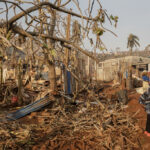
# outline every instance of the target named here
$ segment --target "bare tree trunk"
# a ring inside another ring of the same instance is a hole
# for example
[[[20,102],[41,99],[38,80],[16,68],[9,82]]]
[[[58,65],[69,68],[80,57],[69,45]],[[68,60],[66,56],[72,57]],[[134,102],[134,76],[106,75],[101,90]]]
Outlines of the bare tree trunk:
[[[52,63],[49,63],[50,75],[49,73],[50,81],[50,89],[53,91],[55,91],[57,86],[56,85],[56,77],[55,66],[54,62],[50,62]],[[53,11],[51,20],[51,24],[49,32],[50,37],[51,36],[53,36],[55,28],[56,22],[56,13],[57,12]],[[55,41],[53,40],[48,41],[50,42],[51,48],[52,49],[56,48],[55,47]]]
[[[55,64],[53,60],[54,60],[53,56],[52,55],[49,57],[48,58],[49,61],[48,62],[50,72],[49,74],[50,84],[50,88],[52,91],[56,91],[57,89],[56,77]],[[57,20],[56,16],[56,12],[55,10],[51,10],[51,23],[50,28],[49,30],[47,26],[47,31],[49,35],[53,37],[55,29],[56,23],[56,18]],[[54,49],[55,49],[55,40],[51,39],[49,39],[48,42],[48,44],[51,50]],[[58,1],[58,7],[61,3],[61,0]],[[50,61],[49,59],[50,57],[51,59]],[[49,53],[48,54],[49,56]]]
[[[56,78],[55,65],[53,60],[54,60],[53,56],[52,56],[48,57],[48,58],[48,64],[50,72],[49,74],[50,84],[50,88],[52,91],[56,91],[57,90],[56,87],[57,87],[56,84]],[[51,20],[51,24],[49,32],[50,37],[51,36],[53,36],[56,22],[56,13],[57,12],[53,11]],[[53,40],[48,40],[48,44],[50,47],[50,49],[54,49],[55,47],[55,41]],[[46,54],[49,55],[49,53]],[[49,60],[50,59],[51,57],[51,60]]]
[[[70,38],[70,27],[71,15],[69,14],[67,18],[67,22],[66,33],[66,40],[69,40]],[[69,49],[67,48],[65,48],[65,61],[64,59],[65,63],[64,61],[66,67],[68,67],[69,61]],[[68,94],[68,78],[67,71],[65,68],[65,76],[64,80],[65,84],[65,93]]]
[[[3,82],[3,71],[2,58],[0,58],[0,84],[4,83]]]
[[[50,72],[49,76],[50,80],[50,88],[52,91],[56,91],[57,89],[56,82],[56,78],[55,65],[52,63],[53,64],[49,63],[49,68]]]
[[[128,71],[128,77],[126,82],[127,84],[127,89],[130,90],[133,88],[132,79],[132,66],[129,66]]]
[[[94,69],[95,81],[97,81],[97,63],[98,62],[94,61]],[[96,59],[96,48],[94,48],[94,56]]]
[[[18,104],[21,105],[23,104],[22,93],[22,71],[21,64],[22,66],[21,61],[22,60],[19,60],[18,69],[18,95],[17,93],[18,97],[18,101],[19,99]]]
[[[130,56],[132,56],[133,50],[134,49],[130,48]]]

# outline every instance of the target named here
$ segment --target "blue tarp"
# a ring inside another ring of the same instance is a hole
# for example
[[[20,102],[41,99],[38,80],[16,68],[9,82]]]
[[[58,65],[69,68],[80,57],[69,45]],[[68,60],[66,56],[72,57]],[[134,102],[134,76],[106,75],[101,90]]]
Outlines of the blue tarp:
[[[71,74],[68,70],[67,72],[67,94],[72,94],[71,87]]]
[[[50,104],[51,101],[50,101],[48,96],[45,97],[40,99],[36,101],[35,102],[28,105],[23,108],[20,109],[7,115],[6,118],[8,120],[15,120],[23,117],[31,113],[32,112],[37,111],[46,106],[49,104]]]
[[[65,81],[64,84],[65,94],[72,94],[72,90],[71,81],[71,72],[65,69],[65,68],[64,64],[62,67],[64,74]]]
[[[142,76],[142,79],[145,81],[149,82],[150,81],[148,76]]]

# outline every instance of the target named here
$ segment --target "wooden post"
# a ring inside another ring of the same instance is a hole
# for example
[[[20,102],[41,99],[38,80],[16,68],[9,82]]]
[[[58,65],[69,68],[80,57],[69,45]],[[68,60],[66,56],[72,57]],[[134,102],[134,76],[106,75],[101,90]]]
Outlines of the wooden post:
[[[136,76],[139,77],[139,63],[136,67]]]
[[[87,57],[87,72],[86,77],[88,80],[89,76],[89,56],[85,56]]]
[[[2,57],[0,57],[0,84],[4,83],[3,82],[3,68],[2,61]]]
[[[127,84],[127,89],[130,90],[133,88],[132,85],[133,87],[132,82],[132,66],[129,66],[128,73],[128,78],[126,84],[127,82],[126,86]]]
[[[126,72],[125,68],[125,64],[123,63],[121,63],[122,68],[121,69],[122,79],[121,84],[121,88],[122,90],[126,88],[126,85],[125,87],[126,83],[126,74],[125,70]]]
[[[67,21],[66,34],[66,40],[69,40],[70,38],[70,26],[71,16],[72,15],[68,14]],[[64,62],[66,67],[68,67],[69,59],[69,49],[67,48],[65,48],[65,55]],[[66,92],[68,88],[67,83],[67,73],[65,68],[64,80],[65,84],[64,91],[65,89],[65,93]]]
[[[95,81],[97,81],[97,63],[98,62],[94,61],[94,70],[95,74],[94,72],[95,76]],[[96,59],[96,47],[94,50],[94,56]]]
[[[71,15],[69,14],[67,18],[67,22],[66,35],[66,40],[69,40],[70,38],[70,27]],[[65,61],[65,65],[68,66],[69,58],[69,49],[67,48],[65,48],[65,57],[66,55]]]
[[[21,64],[21,60],[19,60],[18,69],[18,101],[19,99],[18,104],[21,105],[22,105],[22,101],[23,103],[22,98],[22,71]]]
[[[35,67],[36,60],[35,59],[33,47],[33,41],[34,40],[30,39],[30,47],[32,54],[32,60],[34,61],[32,61]]]

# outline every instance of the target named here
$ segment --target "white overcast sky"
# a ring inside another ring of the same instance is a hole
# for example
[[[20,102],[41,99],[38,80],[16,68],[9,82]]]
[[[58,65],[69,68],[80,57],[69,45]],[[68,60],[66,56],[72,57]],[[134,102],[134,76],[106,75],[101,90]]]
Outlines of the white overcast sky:
[[[119,18],[118,26],[116,29],[107,25],[106,26],[113,31],[119,36],[117,37],[114,36],[110,33],[105,33],[105,35],[103,38],[103,40],[108,49],[110,49],[115,50],[117,46],[121,48],[121,50],[127,50],[127,38],[130,33],[132,33],[136,35],[140,38],[140,43],[141,47],[138,49],[144,49],[149,43],[150,45],[150,0],[101,0],[102,6],[107,10],[108,14],[110,14],[117,15]],[[78,0],[81,8],[86,9],[88,5],[88,0]],[[96,13],[98,8],[97,5],[94,5],[94,12],[92,13]],[[76,8],[72,7],[74,12],[75,10],[76,12]],[[2,3],[0,3],[1,5],[2,7]],[[65,1],[67,0],[62,0]]]
[[[150,45],[150,0],[102,0],[102,3],[104,7],[108,10],[108,12],[115,14],[119,16],[119,20],[118,27],[116,31],[117,35],[118,33],[118,38],[116,38],[116,39],[111,36],[109,36],[105,37],[105,41],[108,43],[109,47],[115,48],[117,47],[121,47],[121,49],[126,49],[127,39],[128,35],[131,33],[132,33],[136,35],[140,38],[140,42],[141,46],[140,49],[144,49],[149,43]]]
[[[130,33],[134,34],[138,36],[140,40],[139,42],[141,46],[137,49],[143,50],[149,43],[150,45],[150,0],[100,0],[102,5],[105,10],[106,8],[108,15],[112,14],[119,17],[119,20],[117,28],[113,28],[107,24],[105,25],[119,36],[118,37],[114,37],[113,35],[109,33],[105,33],[103,40],[105,44],[108,49],[112,49],[113,51],[118,47],[120,47],[120,50],[127,50],[127,40],[128,36]],[[78,0],[81,8],[86,9],[88,6],[88,0]],[[94,5],[94,7],[93,14],[97,12],[98,8],[97,5]],[[76,10],[73,5],[72,7],[74,11]]]
[[[112,29],[118,36],[117,38],[112,35],[109,33],[106,34],[103,39],[108,49],[112,49],[114,50],[117,48],[115,47],[120,47],[122,51],[127,49],[127,38],[130,33],[132,33],[136,35],[140,38],[140,43],[141,47],[140,48],[141,50],[145,48],[149,43],[150,45],[150,0],[101,0],[101,2],[103,6],[107,11],[110,14],[117,15],[119,18],[118,26],[117,29],[112,28]],[[86,6],[85,5],[87,0],[79,0],[82,7]],[[97,11],[97,6],[94,6],[94,11]]]

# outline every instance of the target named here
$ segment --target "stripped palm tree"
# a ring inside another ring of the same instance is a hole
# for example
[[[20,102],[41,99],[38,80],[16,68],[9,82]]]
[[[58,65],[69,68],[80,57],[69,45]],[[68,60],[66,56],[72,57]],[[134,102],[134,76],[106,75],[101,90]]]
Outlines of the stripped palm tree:
[[[128,48],[130,49],[130,55],[132,55],[133,47],[137,47],[140,46],[139,41],[139,39],[136,35],[130,34],[128,38],[127,47]]]

